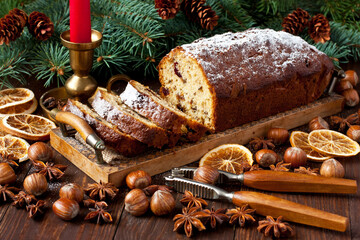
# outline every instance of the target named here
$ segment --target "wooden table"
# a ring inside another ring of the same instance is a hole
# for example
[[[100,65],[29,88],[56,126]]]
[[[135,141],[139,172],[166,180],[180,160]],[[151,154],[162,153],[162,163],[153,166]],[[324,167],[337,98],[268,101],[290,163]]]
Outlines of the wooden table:
[[[124,210],[124,197],[128,189],[122,187],[119,194],[110,204],[110,208],[113,218],[113,223],[97,225],[92,222],[87,222],[83,220],[88,211],[86,208],[82,207],[79,215],[73,221],[64,221],[55,216],[51,209],[52,203],[58,199],[58,191],[62,185],[72,182],[85,186],[93,181],[58,153],[53,161],[68,165],[64,178],[58,181],[49,182],[49,190],[38,199],[46,200],[48,208],[43,216],[37,219],[29,219],[26,210],[14,208],[10,203],[0,203],[0,239],[87,239],[187,239],[184,234],[173,232],[173,223],[172,219],[175,214],[181,212],[181,207],[180,201],[182,194],[175,194],[177,204],[174,213],[165,217],[155,217],[150,211],[142,217],[133,217]],[[330,194],[303,194],[267,193],[316,208],[348,217],[350,222],[348,229],[344,233],[291,223],[296,232],[294,239],[360,239],[360,195],[359,191],[354,195]],[[194,239],[267,239],[257,232],[257,224],[250,225],[244,228],[225,224],[215,229],[195,233]],[[346,172],[345,178],[360,180],[360,156],[338,160],[343,163]],[[21,165],[17,171],[18,176],[15,186],[22,188],[23,179],[34,171],[29,161]],[[43,83],[32,82],[26,86],[33,89],[38,99],[45,90],[41,87]],[[232,208],[235,206],[229,203],[208,201],[209,207],[222,208]],[[235,184],[222,187],[228,190],[250,190],[247,188]],[[152,178],[155,184],[164,184],[163,176],[170,173],[165,173]],[[339,115],[346,116],[356,111],[358,107],[350,109],[346,109]],[[360,64],[346,66],[350,69],[356,68],[360,74]],[[304,126],[297,129],[306,131],[308,126]],[[287,145],[277,151],[283,153]],[[310,163],[313,168],[321,165]],[[260,215],[256,219],[264,219]]]

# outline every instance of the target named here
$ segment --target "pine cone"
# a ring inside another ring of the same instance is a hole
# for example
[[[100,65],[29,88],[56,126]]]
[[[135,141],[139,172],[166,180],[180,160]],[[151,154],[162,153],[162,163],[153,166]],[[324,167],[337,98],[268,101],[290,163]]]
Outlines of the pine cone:
[[[310,16],[308,12],[302,9],[298,8],[291,13],[287,15],[288,16],[283,19],[282,28],[283,26],[283,31],[288,32],[294,35],[297,35],[303,31],[308,24],[308,23]]]
[[[155,8],[156,8],[159,15],[163,20],[174,18],[179,11],[180,7],[180,3],[179,0],[155,0]]]
[[[18,19],[18,22],[20,22],[23,29],[25,27],[28,20],[28,17],[26,13],[22,10],[16,8],[12,10],[9,13],[9,15],[11,15]]]
[[[23,11],[15,8],[2,18],[0,20],[0,45],[4,44],[9,45],[11,41],[13,41],[20,37],[23,31],[23,29],[26,23],[27,17],[26,13]]]
[[[202,28],[209,30],[213,30],[214,27],[218,24],[218,20],[219,18],[216,14],[216,12],[212,10],[210,6],[204,6],[204,5],[206,1],[204,0],[184,0],[181,6],[182,10],[185,14],[191,21],[196,22],[200,24]]]
[[[39,40],[44,41],[51,37],[54,31],[54,26],[49,17],[48,18],[45,14],[38,12],[33,12],[29,15],[28,20],[28,24],[29,32]]]
[[[317,14],[316,16],[313,16],[309,23],[309,27],[308,32],[311,38],[317,43],[319,42],[324,43],[329,40],[330,40],[330,25],[328,20],[325,16],[321,14]]]

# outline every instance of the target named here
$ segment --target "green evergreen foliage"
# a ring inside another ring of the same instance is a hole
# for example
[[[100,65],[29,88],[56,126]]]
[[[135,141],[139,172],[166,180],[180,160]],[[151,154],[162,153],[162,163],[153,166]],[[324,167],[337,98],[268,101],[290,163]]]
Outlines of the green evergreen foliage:
[[[103,44],[95,50],[92,74],[100,81],[106,81],[110,76],[120,73],[141,73],[146,77],[157,77],[156,67],[161,59],[173,48],[179,45],[189,43],[201,37],[208,37],[230,31],[235,32],[245,30],[252,27],[269,28],[281,31],[283,18],[298,7],[308,11],[312,16],[322,12],[331,22],[331,40],[323,44],[319,43],[315,44],[310,38],[305,30],[300,36],[333,59],[336,66],[349,60],[360,61],[360,3],[356,0],[305,0],[301,1],[291,0],[207,0],[206,5],[210,6],[219,16],[218,24],[212,31],[203,29],[199,24],[192,22],[180,11],[175,18],[168,20],[161,20],[154,6],[154,0],[91,0],[92,22],[92,28],[103,33]],[[23,9],[29,14],[33,11],[40,11],[46,14],[53,21],[55,28],[55,34],[46,41],[40,42],[31,36],[25,29],[21,37],[7,46],[0,46],[0,73],[1,87],[10,87],[10,79],[23,83],[25,75],[31,75],[48,86],[54,81],[60,86],[72,73],[69,63],[69,51],[61,45],[59,35],[69,29],[69,0],[2,0],[2,6],[0,10],[0,18],[16,7]]]

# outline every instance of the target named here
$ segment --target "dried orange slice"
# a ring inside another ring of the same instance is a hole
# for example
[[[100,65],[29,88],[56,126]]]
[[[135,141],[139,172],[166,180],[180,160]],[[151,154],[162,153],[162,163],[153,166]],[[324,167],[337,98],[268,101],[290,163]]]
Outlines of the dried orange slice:
[[[55,123],[46,118],[40,116],[28,114],[19,114],[7,116],[1,119],[0,123],[0,127],[5,131],[10,134],[29,140],[38,141],[48,140],[51,129],[56,128]]]
[[[19,114],[30,114],[34,112],[36,110],[38,103],[35,97],[33,99],[26,103],[21,104],[8,107],[0,109],[0,117],[3,117],[8,115]]]
[[[343,134],[335,131],[324,129],[316,130],[311,132],[308,137],[308,141],[311,147],[317,151],[321,153],[333,156],[342,157],[356,156],[360,152],[360,148],[359,144]]]
[[[0,109],[3,109],[12,106],[21,104],[26,103],[34,99],[34,94],[31,90],[24,88],[16,88],[12,89],[5,89],[0,91]]]
[[[293,131],[291,134],[290,139],[290,143],[292,147],[296,147],[300,148],[306,152],[308,159],[318,162],[322,162],[326,160],[331,158],[332,157],[318,152],[313,149],[308,142],[308,135],[310,134],[300,131]]]
[[[244,164],[253,165],[253,159],[252,154],[249,149],[241,145],[235,144],[225,144],[220,146],[213,149],[204,155],[201,159],[199,165],[200,166],[208,165],[218,169],[233,173],[238,174],[242,173],[243,171]]]
[[[24,161],[28,159],[28,149],[30,145],[26,140],[16,137],[8,135],[7,136],[1,137],[0,138],[0,154],[3,156],[11,156],[12,159],[17,160],[20,162]]]

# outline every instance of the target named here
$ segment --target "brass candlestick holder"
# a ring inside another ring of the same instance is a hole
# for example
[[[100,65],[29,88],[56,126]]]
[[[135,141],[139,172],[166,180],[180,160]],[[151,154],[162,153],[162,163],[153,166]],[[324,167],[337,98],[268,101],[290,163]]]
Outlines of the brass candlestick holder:
[[[93,61],[94,49],[100,46],[102,42],[102,34],[95,30],[91,30],[91,42],[87,43],[78,43],[70,42],[70,32],[69,30],[62,33],[60,37],[62,43],[65,47],[69,49],[70,53],[70,65],[74,72],[74,74],[66,81],[65,86],[66,91],[69,96],[70,97],[80,101],[85,101],[94,94],[97,88],[97,82],[89,73],[93,65]]]

